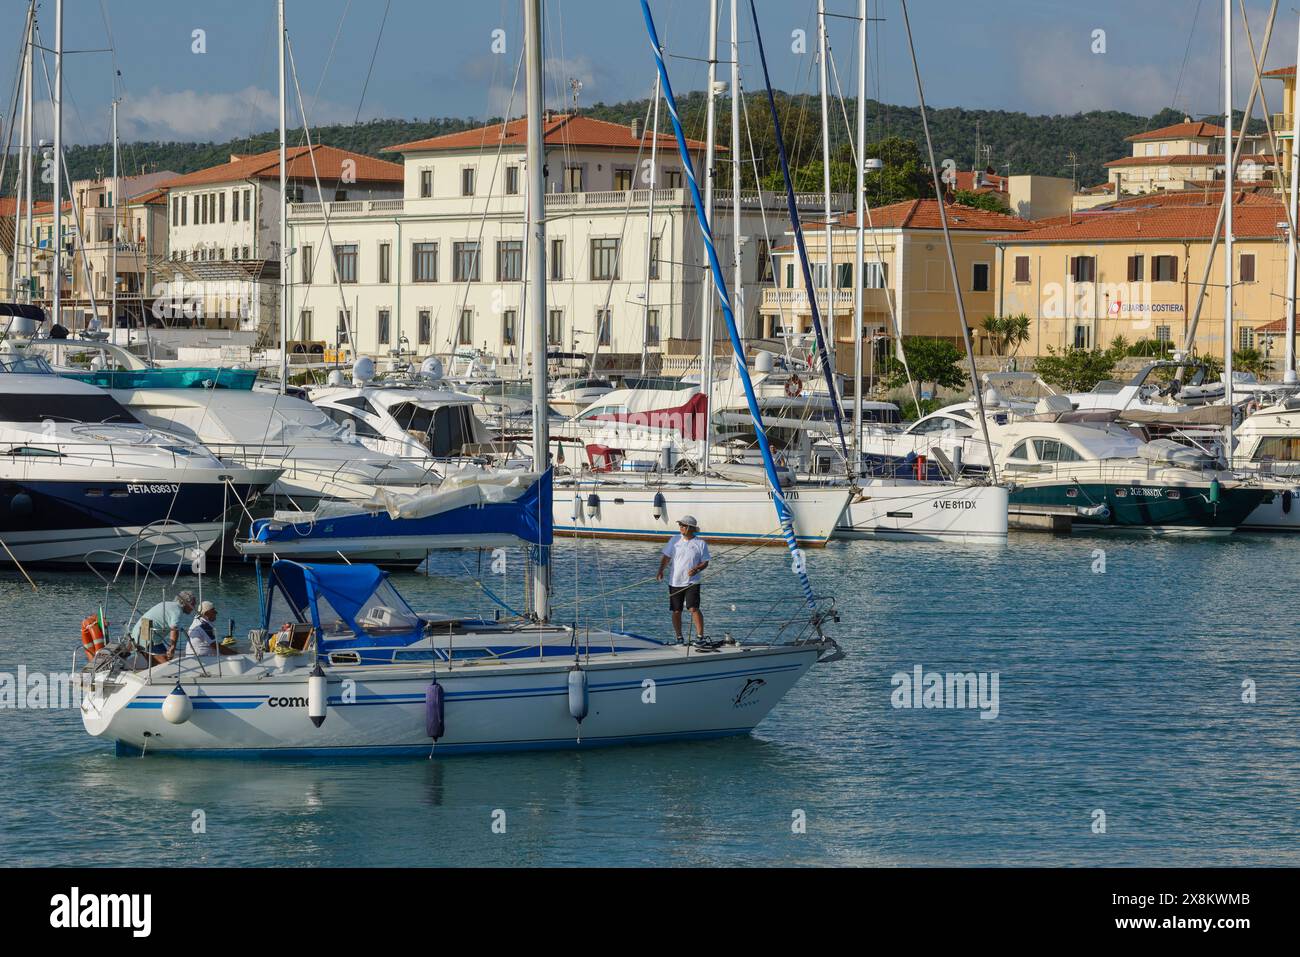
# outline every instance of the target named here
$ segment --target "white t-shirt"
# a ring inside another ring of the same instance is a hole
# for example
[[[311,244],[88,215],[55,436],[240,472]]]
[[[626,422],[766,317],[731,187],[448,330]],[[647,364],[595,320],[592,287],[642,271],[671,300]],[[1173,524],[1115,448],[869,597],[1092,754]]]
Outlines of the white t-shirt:
[[[209,634],[209,629],[213,628],[212,624],[202,617],[196,617],[188,630],[188,641],[186,653],[190,655],[205,656],[218,655],[218,650],[215,638],[215,632]]]
[[[671,559],[669,583],[671,587],[681,587],[701,582],[699,573],[692,576],[688,574],[691,569],[710,560],[709,550],[706,541],[698,536],[688,540],[678,534],[666,544],[661,553]]]

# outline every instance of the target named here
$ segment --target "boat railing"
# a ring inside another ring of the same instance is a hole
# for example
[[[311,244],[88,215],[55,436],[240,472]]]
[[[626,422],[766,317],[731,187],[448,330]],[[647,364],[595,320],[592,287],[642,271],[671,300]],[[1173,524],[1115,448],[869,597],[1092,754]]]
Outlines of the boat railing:
[[[822,637],[821,628],[823,624],[837,619],[834,596],[814,596],[812,608],[808,606],[804,595],[798,594],[756,602],[747,600],[745,606],[745,621],[749,623],[747,630],[739,634],[730,634],[741,645],[786,645],[818,640]]]
[[[69,464],[102,465],[106,458],[112,468],[119,465],[139,467],[146,464],[156,467],[153,463],[143,463],[124,458],[120,460],[116,457],[128,451],[153,453],[168,452],[173,469],[191,464],[191,455],[177,452],[168,446],[156,444],[141,444],[127,445],[125,449],[119,449],[115,443],[101,440],[80,442],[61,439],[54,440],[33,436],[30,440],[10,441],[7,448],[0,449],[0,458],[15,464],[20,461],[33,466],[47,464],[53,458],[78,460]],[[201,453],[202,449],[195,448],[194,453]]]

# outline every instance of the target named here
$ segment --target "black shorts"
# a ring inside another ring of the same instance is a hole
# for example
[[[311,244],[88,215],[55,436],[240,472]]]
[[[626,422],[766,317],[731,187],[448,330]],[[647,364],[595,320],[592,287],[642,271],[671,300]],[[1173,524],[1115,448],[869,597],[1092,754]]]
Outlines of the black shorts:
[[[670,611],[680,611],[684,609],[700,609],[700,583],[677,587],[669,587]]]

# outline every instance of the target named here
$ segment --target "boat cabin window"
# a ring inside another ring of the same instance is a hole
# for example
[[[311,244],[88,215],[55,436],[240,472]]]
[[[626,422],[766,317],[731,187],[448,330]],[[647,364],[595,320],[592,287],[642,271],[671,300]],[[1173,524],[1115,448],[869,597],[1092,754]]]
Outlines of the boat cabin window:
[[[1029,461],[1028,448],[1028,440],[1018,443],[1008,456],[1008,460]]]
[[[1252,461],[1259,462],[1293,462],[1300,461],[1300,436],[1269,436],[1262,438],[1252,457]]]
[[[47,420],[84,423],[137,423],[137,419],[108,394],[22,394],[0,394],[0,421],[15,423],[35,423]]]
[[[368,413],[377,414],[377,411],[372,403],[367,400],[364,396],[355,396],[338,400],[339,404],[351,407]]]
[[[618,406],[601,406],[582,414],[581,418],[586,419],[590,419],[605,416],[616,416],[627,412],[626,408]]]
[[[936,417],[918,422],[909,430],[912,434],[935,434],[966,427],[961,422],[945,415]]]
[[[403,430],[425,434],[431,453],[437,457],[460,454],[463,447],[476,441],[472,407],[468,405],[443,405],[428,409],[406,401],[390,408],[390,414]]]
[[[360,417],[346,410],[331,408],[327,408],[323,411],[345,430],[359,436],[377,438],[382,437],[380,433]]]
[[[1040,462],[1066,462],[1083,461],[1083,457],[1069,445],[1054,439],[1033,439],[1036,454]]]
[[[0,372],[5,372],[17,374],[54,374],[52,369],[47,360],[42,356],[36,355],[7,355],[0,357]]]

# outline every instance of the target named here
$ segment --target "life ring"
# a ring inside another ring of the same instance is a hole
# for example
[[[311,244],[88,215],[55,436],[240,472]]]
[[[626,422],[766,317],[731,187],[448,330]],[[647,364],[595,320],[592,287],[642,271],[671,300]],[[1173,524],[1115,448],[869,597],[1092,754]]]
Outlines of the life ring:
[[[785,395],[792,398],[797,397],[802,393],[802,382],[800,378],[797,374],[792,374],[785,384]]]
[[[105,647],[104,632],[99,620],[99,614],[86,616],[81,623],[81,636],[83,647],[88,659],[93,660],[97,652]]]

